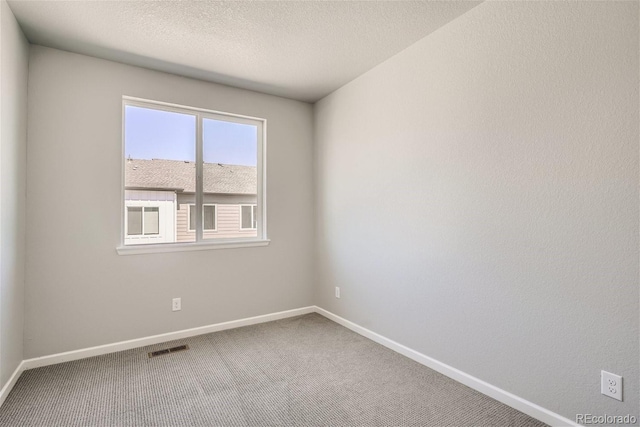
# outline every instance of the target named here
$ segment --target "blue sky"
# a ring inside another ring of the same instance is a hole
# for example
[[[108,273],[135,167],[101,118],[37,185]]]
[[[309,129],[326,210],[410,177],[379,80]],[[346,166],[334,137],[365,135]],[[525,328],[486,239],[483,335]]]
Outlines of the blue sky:
[[[190,161],[195,161],[195,143],[196,117],[190,115],[131,106],[125,106],[125,157],[136,159],[150,159],[154,158]],[[208,119],[203,119],[203,154],[205,163],[220,163],[251,166],[257,166],[257,128],[254,126]]]

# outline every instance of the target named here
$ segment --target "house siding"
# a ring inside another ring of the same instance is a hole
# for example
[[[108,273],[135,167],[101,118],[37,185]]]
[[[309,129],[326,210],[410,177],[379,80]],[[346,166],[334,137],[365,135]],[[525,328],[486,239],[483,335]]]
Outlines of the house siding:
[[[204,198],[204,204],[216,204],[216,231],[203,231],[203,239],[224,238],[232,238],[253,237],[257,237],[257,230],[241,230],[241,205],[246,204],[256,204],[256,196],[252,195],[213,195],[207,194]],[[176,242],[191,242],[195,241],[195,231],[189,231],[188,228],[189,205],[195,204],[195,196],[192,194],[178,194],[178,208],[176,214]]]
[[[257,230],[241,230],[241,211],[240,204],[216,204],[216,231],[203,231],[203,239],[218,238],[226,238],[253,237],[257,236]],[[188,228],[189,203],[179,205],[177,213],[177,242],[188,242],[195,241],[195,231],[189,231]]]

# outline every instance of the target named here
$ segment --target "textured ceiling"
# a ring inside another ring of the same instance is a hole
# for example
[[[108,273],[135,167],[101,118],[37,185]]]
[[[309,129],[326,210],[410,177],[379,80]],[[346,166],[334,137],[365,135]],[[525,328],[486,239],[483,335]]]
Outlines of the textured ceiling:
[[[310,102],[316,101],[477,5],[477,1],[207,1],[31,1],[10,0],[9,4],[29,40],[33,43],[159,70]]]

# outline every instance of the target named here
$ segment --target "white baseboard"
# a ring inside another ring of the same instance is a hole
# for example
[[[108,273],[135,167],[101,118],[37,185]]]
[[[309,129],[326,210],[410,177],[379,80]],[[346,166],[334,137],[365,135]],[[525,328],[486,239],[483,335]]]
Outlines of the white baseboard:
[[[353,331],[432,369],[505,404],[552,426],[579,426],[575,422],[477,378],[416,351],[354,323],[317,306],[310,306],[301,308],[215,324],[130,340],[24,360],[17,368],[7,383],[0,391],[0,404],[1,406],[23,371],[30,369],[116,352],[214,332],[262,323],[315,312]]]
[[[4,386],[0,391],[0,406],[3,404],[10,392],[13,388],[21,374],[25,370],[24,366],[25,364],[23,360],[15,370],[7,382]]]
[[[477,378],[414,350],[334,314],[319,307],[315,307],[316,312],[333,321],[353,331],[409,358],[465,385],[515,409],[552,426],[578,426],[578,424],[562,416]]]
[[[190,337],[225,330],[267,322],[310,313],[316,311],[314,306],[307,307],[225,322],[199,327],[141,338],[82,349],[35,358],[23,360],[24,370],[40,367],[111,353]]]

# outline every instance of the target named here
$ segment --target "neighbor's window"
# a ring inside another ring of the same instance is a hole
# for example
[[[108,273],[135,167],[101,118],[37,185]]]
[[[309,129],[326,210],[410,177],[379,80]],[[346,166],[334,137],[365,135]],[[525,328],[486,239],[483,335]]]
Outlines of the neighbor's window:
[[[216,231],[216,205],[203,205],[203,218],[204,222],[203,226],[204,231]],[[196,218],[195,205],[189,205],[189,231],[195,231]]]
[[[159,229],[159,209],[156,207],[131,207],[127,207],[127,234],[131,236],[157,234]]]
[[[264,181],[263,146],[264,120],[124,97],[124,222],[123,245],[132,245],[186,242],[198,243],[211,242],[233,242],[247,240],[265,239],[263,195]]]
[[[127,235],[131,236],[146,235],[155,235],[159,234],[159,207],[127,207]]]
[[[257,211],[257,205],[242,205],[241,208],[241,229],[257,229],[257,221],[256,217]]]

